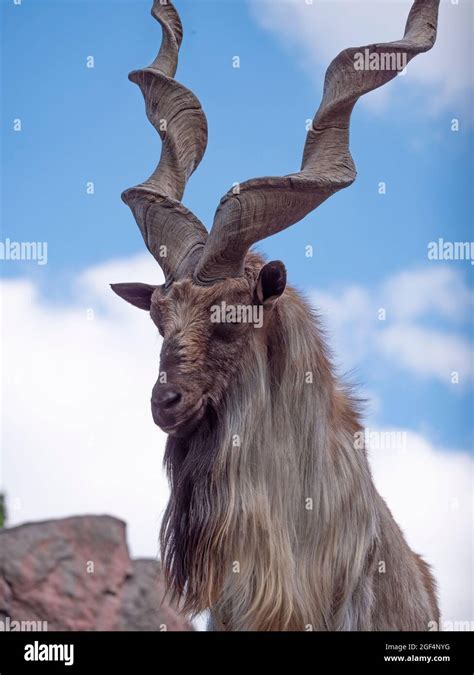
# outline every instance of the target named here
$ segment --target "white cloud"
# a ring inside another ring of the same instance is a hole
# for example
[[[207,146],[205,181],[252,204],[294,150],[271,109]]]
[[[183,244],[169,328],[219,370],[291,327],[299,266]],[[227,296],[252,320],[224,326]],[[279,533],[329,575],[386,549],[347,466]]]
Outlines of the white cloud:
[[[124,261],[116,261],[87,270],[78,280],[73,301],[67,306],[51,305],[39,297],[36,287],[26,281],[3,281],[1,285],[3,382],[2,481],[7,490],[10,523],[92,512],[108,512],[129,522],[128,535],[134,555],[157,555],[159,516],[167,502],[168,488],[161,469],[165,436],[153,423],[149,407],[151,390],[158,373],[160,339],[147,314],[123,302],[109,288],[108,283],[134,280],[161,284],[161,271],[149,254]],[[88,319],[88,309],[95,311],[93,320]]]
[[[313,303],[323,315],[329,328],[334,334],[334,342],[336,354],[343,357],[343,364],[346,369],[355,367],[367,356],[381,356],[390,360],[391,364],[423,377],[436,379],[451,387],[451,374],[455,371],[459,373],[459,383],[461,387],[471,381],[474,374],[474,355],[472,346],[461,330],[463,324],[467,324],[471,317],[473,304],[473,293],[467,286],[460,271],[443,266],[404,271],[391,277],[372,290],[359,286],[351,286],[340,290],[328,292],[314,291],[312,295]],[[425,322],[434,319],[442,324],[443,330]],[[385,312],[385,320],[379,320],[379,311]]]
[[[345,366],[354,367],[366,356],[373,327],[377,317],[377,305],[368,290],[363,287],[354,285],[332,292],[316,290],[312,295],[313,304],[321,314],[331,336],[330,342],[336,361],[342,358]]]
[[[133,556],[156,556],[160,515],[168,498],[168,487],[161,468],[165,437],[152,422],[149,406],[150,391],[157,375],[160,340],[147,314],[124,303],[108,289],[109,282],[128,281],[162,282],[161,272],[148,254],[131,259],[108,262],[86,270],[74,285],[73,300],[66,306],[50,305],[30,282],[20,280],[1,282],[3,386],[2,485],[7,491],[11,524],[83,513],[110,513],[128,522],[128,535]],[[407,451],[373,451],[371,460],[377,485],[404,530],[412,547],[432,563],[439,583],[444,619],[472,619],[468,589],[473,572],[470,556],[470,505],[472,462],[465,454],[438,451],[424,437],[410,433]],[[376,311],[377,303],[368,292],[356,286],[337,298],[326,296],[343,328],[360,326],[360,318]],[[87,309],[94,309],[94,320],[88,320]],[[362,349],[365,328],[358,337]]]
[[[438,450],[423,437],[413,432],[408,432],[406,447],[395,449],[372,450],[369,454],[375,483],[407,538],[409,545],[431,565],[438,587],[442,618],[446,621],[474,621],[473,588],[473,513],[472,496],[474,475],[472,458],[468,454]]]
[[[455,335],[410,325],[399,324],[388,328],[377,336],[376,343],[381,351],[389,358],[394,358],[402,366],[422,376],[435,378],[446,384],[450,383],[453,372],[459,373],[459,384],[463,384],[472,379],[474,364],[472,348],[465,339]]]
[[[335,56],[346,47],[398,40],[403,36],[405,24],[412,0],[311,0],[248,0],[254,15],[261,26],[277,35],[287,47],[291,49],[305,70],[311,75],[315,68],[326,67]],[[437,41],[430,53],[417,56],[408,66],[406,75],[399,78],[389,86],[383,87],[363,97],[363,101],[375,108],[383,106],[395,97],[403,101],[405,86],[425,84],[429,89],[431,109],[436,111],[446,106],[457,106],[468,101],[466,94],[472,91],[471,32],[473,10],[471,0],[459,0],[459,4],[454,4],[449,0],[441,0]],[[422,91],[425,102],[429,91]],[[317,87],[322,87],[318,77]]]
[[[462,321],[469,317],[474,305],[474,296],[465,284],[461,275],[451,267],[441,266],[403,271],[387,280],[381,291],[382,296],[390,307],[391,314],[398,320],[412,319],[430,314],[457,322]]]

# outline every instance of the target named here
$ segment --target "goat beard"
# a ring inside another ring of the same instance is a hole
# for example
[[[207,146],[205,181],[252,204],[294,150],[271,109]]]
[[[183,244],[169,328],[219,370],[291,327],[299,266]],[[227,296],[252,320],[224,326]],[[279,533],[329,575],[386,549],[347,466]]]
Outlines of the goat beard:
[[[165,511],[160,533],[161,559],[170,598],[175,603],[186,613],[196,614],[211,606],[218,596],[219,581],[212,578],[219,556],[215,539],[215,533],[218,523],[216,506],[219,502],[216,486],[214,466],[220,445],[216,411],[209,405],[205,415],[197,428],[187,437],[168,437],[165,451],[164,462],[171,488],[170,500]]]

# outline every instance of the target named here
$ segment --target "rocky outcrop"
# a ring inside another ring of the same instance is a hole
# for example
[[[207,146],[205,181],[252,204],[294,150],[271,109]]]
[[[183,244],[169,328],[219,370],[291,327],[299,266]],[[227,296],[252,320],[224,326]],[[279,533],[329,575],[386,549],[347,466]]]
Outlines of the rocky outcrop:
[[[159,563],[153,560],[131,560],[127,548],[125,523],[110,516],[84,516],[23,525],[0,531],[0,620],[8,623],[25,621],[46,622],[39,625],[48,630],[98,630],[173,631],[193,629],[168,603],[163,602],[164,586]]]

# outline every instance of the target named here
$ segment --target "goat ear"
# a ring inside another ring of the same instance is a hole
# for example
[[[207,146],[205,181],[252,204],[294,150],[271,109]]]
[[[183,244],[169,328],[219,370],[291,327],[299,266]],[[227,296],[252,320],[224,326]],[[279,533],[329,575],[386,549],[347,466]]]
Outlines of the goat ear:
[[[151,306],[151,297],[157,286],[150,285],[143,283],[119,283],[115,284],[110,284],[112,290],[120,297],[129,303],[141,309],[149,311]]]
[[[286,284],[286,269],[283,263],[278,261],[272,261],[264,265],[260,271],[256,288],[256,294],[258,301],[266,306],[272,306],[285,290]]]

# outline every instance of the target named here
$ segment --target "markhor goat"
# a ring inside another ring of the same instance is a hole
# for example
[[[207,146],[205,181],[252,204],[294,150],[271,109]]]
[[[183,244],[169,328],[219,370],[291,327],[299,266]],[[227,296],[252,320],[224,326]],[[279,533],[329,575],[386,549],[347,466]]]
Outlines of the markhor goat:
[[[171,596],[190,614],[210,609],[213,627],[219,630],[425,630],[439,615],[433,581],[427,565],[409,547],[373,483],[364,449],[356,442],[362,430],[355,400],[336,380],[316,315],[298,293],[286,286],[285,266],[279,261],[267,263],[248,249],[256,242],[295,223],[337,191],[355,181],[355,168],[348,148],[350,112],[360,96],[390,81],[398,71],[356,68],[358,54],[402,54],[404,63],[434,45],[439,0],[414,0],[402,41],[344,50],[327,69],[322,102],[307,137],[301,170],[288,176],[253,179],[234,188],[221,200],[211,232],[180,202],[187,180],[201,160],[207,143],[207,123],[197,97],[173,79],[183,30],[173,4],[155,0],[152,12],[163,28],[163,43],[154,63],[129,75],[144,93],[147,115],[164,141],[160,161],[150,179],[124,193],[149,249],[164,271],[166,282],[162,287],[136,283],[114,284],[112,290],[129,302],[149,312],[163,338],[159,377],[152,394],[153,420],[169,435],[164,457],[172,489],[161,532],[162,562]],[[262,321],[210,320],[218,306],[258,308]]]

